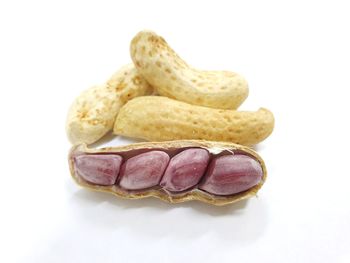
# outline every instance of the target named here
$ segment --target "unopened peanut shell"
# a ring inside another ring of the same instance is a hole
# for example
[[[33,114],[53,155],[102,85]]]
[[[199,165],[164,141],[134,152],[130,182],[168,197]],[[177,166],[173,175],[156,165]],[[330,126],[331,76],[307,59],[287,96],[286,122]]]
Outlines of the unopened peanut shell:
[[[259,143],[271,134],[274,126],[274,119],[273,115],[269,110],[262,108],[254,112],[215,109],[193,105],[160,96],[143,96],[132,100],[122,107],[117,117],[114,128],[114,134],[144,139],[150,141],[182,140],[183,139],[199,139],[217,141],[223,141],[246,145],[253,145]]]
[[[69,110],[66,123],[66,130],[68,138],[72,144],[84,143],[89,144],[95,142],[112,129],[117,114],[121,106],[134,97],[152,94],[152,88],[137,72],[137,71],[132,64],[123,67],[118,71],[105,83],[101,85],[97,85],[81,93],[75,100]]]
[[[164,39],[151,31],[141,31],[135,36],[131,42],[130,49],[131,57],[136,67],[140,73],[157,91],[160,95],[168,97],[191,104],[223,109],[235,109],[248,97],[248,86],[246,81],[243,77],[236,73],[228,71],[206,71],[193,68],[180,58]]]

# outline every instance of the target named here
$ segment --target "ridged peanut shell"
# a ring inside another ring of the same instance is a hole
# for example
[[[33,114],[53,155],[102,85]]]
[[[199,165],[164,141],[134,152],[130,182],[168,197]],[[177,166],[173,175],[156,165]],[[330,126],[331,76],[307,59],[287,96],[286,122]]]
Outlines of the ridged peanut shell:
[[[246,81],[243,77],[236,73],[228,71],[205,71],[196,69],[190,66],[176,54],[176,53],[167,43],[163,38],[151,31],[141,31],[135,36],[131,42],[130,49],[131,57],[136,67],[140,73],[157,91],[160,95],[172,98],[192,104],[214,108],[227,109],[235,109],[248,97],[248,85]]]
[[[129,100],[135,97],[151,94],[153,90],[149,84],[140,76],[134,66],[131,64],[121,68],[104,84],[95,86],[82,92],[74,101],[69,110],[66,122],[66,130],[68,138],[72,144],[84,143],[89,144],[95,142],[112,129],[115,119],[120,108]]]
[[[150,141],[182,140],[185,139],[198,139],[214,141],[224,141],[247,145],[253,145],[259,143],[270,135],[273,130],[274,124],[274,119],[273,114],[268,110],[262,107],[256,112],[215,109],[193,105],[160,96],[145,96],[136,98],[130,101],[122,107],[117,117],[114,128],[115,134],[144,139]]]

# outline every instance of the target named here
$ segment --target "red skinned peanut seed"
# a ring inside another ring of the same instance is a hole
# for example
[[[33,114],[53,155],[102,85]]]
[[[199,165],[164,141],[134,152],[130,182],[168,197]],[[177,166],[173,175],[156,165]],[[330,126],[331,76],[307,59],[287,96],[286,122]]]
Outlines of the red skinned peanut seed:
[[[200,185],[199,188],[209,193],[217,195],[232,195],[247,190],[256,185],[261,181],[263,174],[262,168],[258,161],[247,155],[238,154],[236,155],[226,155],[215,158],[210,164],[206,175]]]
[[[200,180],[203,175],[208,164],[209,159],[209,155],[208,151],[200,148],[196,148],[194,149],[188,149],[181,152],[175,156],[171,159],[167,168],[160,184],[161,187],[168,191],[177,192],[186,190],[196,185]]]
[[[158,185],[165,170],[167,166],[169,161],[169,157],[167,153],[160,151],[152,151],[137,155],[127,160],[122,166],[120,174],[120,181],[119,183],[122,188],[129,190],[140,190],[152,187]]]
[[[119,173],[120,167],[122,161],[122,157],[118,155],[79,155],[74,158],[74,166],[76,171],[82,178],[91,183],[99,185],[111,185],[115,184],[117,178]]]

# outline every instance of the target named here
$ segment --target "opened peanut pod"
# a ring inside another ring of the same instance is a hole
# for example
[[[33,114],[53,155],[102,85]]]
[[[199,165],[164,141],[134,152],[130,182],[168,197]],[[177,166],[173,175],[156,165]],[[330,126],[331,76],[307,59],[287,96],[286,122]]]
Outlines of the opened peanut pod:
[[[218,206],[230,204],[256,195],[265,182],[267,173],[264,161],[251,147],[266,139],[272,133],[274,126],[273,113],[266,108],[250,111],[242,111],[236,110],[248,96],[248,83],[242,76],[233,72],[200,70],[189,65],[170,47],[164,39],[151,31],[141,31],[131,40],[130,53],[133,63],[123,67],[104,83],[93,87],[83,92],[73,103],[68,113],[66,128],[68,138],[73,145],[69,153],[69,164],[71,175],[75,182],[84,188],[110,193],[120,198],[135,199],[154,197],[170,203],[177,203],[195,200]],[[121,136],[144,141],[127,145],[101,148],[95,148],[90,145],[96,144],[110,131],[116,136]]]

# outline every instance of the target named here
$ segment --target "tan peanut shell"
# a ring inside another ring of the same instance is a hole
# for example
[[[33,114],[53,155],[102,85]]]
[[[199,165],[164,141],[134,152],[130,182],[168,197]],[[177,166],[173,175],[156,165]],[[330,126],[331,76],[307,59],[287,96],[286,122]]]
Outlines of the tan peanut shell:
[[[248,97],[248,87],[247,83],[243,77],[235,73],[227,71],[203,71],[191,67],[176,54],[170,47],[164,39],[151,31],[140,31],[133,39],[130,46],[131,57],[136,67],[140,73],[157,91],[160,95],[168,97],[191,104],[223,109],[235,109]]]
[[[134,66],[131,64],[123,67],[118,71],[104,84],[95,86],[81,93],[73,103],[68,113],[66,124],[66,130],[68,137],[72,144],[83,143],[89,144],[95,142],[112,129],[117,114],[121,106],[134,97],[152,94],[152,88],[138,73]]]
[[[72,147],[69,156],[69,163],[71,174],[76,183],[83,187],[93,190],[110,193],[116,196],[129,199],[139,199],[149,197],[155,197],[170,203],[178,203],[195,200],[201,201],[210,204],[220,206],[230,204],[256,195],[259,189],[261,188],[265,181],[267,176],[266,167],[263,160],[256,152],[249,148],[244,146],[231,143],[197,140],[181,140],[180,141],[152,142],[137,143],[124,146],[114,147],[109,147],[101,149],[90,149],[85,146],[87,145],[77,145]],[[75,174],[74,165],[72,156],[77,152],[92,153],[118,153],[127,152],[132,150],[145,149],[151,149],[166,150],[176,148],[185,148],[187,147],[198,147],[207,149],[209,152],[218,153],[225,151],[231,152],[237,150],[241,151],[254,157],[261,165],[263,172],[262,180],[256,185],[248,190],[229,196],[216,196],[197,189],[187,192],[174,195],[170,195],[163,191],[158,189],[152,189],[136,193],[126,193],[114,185],[108,186],[95,185],[87,182]]]
[[[232,142],[245,145],[253,145],[258,143],[268,137],[272,132],[274,125],[274,119],[273,115],[269,110],[262,108],[255,112],[227,110],[214,109],[205,107],[192,105],[174,100],[169,98],[157,96],[146,96],[136,98],[130,101],[122,107],[117,117],[114,128],[115,134],[144,139],[150,141],[159,141],[189,139],[197,139]]]

